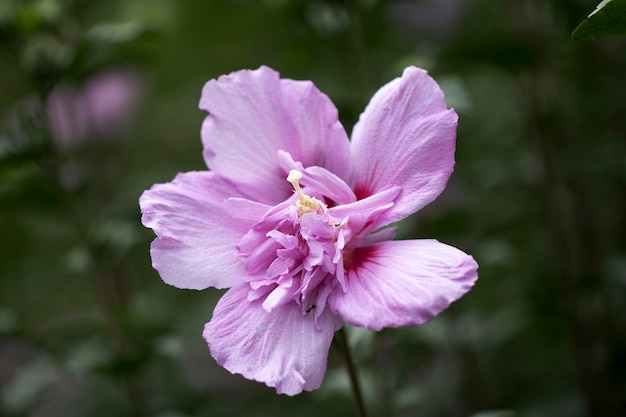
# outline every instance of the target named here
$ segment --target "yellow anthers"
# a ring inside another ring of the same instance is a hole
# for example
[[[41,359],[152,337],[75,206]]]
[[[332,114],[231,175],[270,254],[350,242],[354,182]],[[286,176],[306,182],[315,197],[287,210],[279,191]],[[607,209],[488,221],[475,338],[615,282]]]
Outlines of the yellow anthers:
[[[302,189],[298,181],[302,178],[302,174],[298,171],[294,170],[290,170],[287,180],[289,182],[293,185],[296,194],[298,195],[299,199],[297,203],[297,208],[300,215],[308,213],[315,212],[320,208],[320,201],[303,193]]]

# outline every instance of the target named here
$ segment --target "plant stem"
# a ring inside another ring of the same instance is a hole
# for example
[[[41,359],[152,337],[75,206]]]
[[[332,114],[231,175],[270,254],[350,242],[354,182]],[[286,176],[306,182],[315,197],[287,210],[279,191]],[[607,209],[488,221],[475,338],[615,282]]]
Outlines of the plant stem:
[[[357,410],[358,417],[367,417],[367,413],[365,407],[362,394],[356,367],[353,358],[343,326],[336,334],[337,341],[341,347],[341,350],[345,360],[344,363],[348,372],[349,376],[352,393]]]

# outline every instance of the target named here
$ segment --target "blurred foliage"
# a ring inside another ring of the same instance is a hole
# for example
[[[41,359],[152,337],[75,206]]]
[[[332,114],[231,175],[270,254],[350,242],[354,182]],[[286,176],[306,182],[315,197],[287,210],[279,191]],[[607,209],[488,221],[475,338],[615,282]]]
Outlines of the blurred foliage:
[[[0,415],[15,416],[343,416],[353,414],[347,377],[332,348],[327,376],[320,390],[291,398],[229,373],[215,364],[200,334],[221,292],[184,291],[164,285],[150,265],[149,244],[154,235],[140,225],[137,198],[154,183],[170,181],[177,172],[204,169],[199,133],[204,114],[196,108],[204,81],[234,70],[269,65],[288,78],[309,79],[333,99],[348,132],[373,92],[410,64],[425,68],[442,84],[448,103],[460,112],[456,171],[441,198],[401,224],[401,238],[433,237],[472,253],[481,266],[478,286],[446,312],[422,327],[371,332],[348,328],[369,405],[373,416],[573,417],[626,415],[626,130],[626,54],[625,39],[611,38],[589,43],[571,43],[570,32],[596,5],[593,0],[518,1],[464,0],[222,0],[192,1],[156,0],[2,0],[0,8]],[[100,84],[101,74],[113,74],[132,95],[116,106],[123,115],[96,106],[89,96],[112,92],[111,84]]]

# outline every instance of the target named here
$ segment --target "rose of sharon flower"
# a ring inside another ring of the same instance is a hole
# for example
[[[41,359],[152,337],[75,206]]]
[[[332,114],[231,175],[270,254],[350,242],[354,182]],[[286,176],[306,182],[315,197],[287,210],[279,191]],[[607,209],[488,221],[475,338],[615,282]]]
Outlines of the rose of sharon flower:
[[[115,69],[98,74],[88,80],[85,85],[79,88],[70,84],[61,84],[51,91],[46,104],[46,109],[52,135],[55,142],[60,148],[71,148],[81,144],[92,138],[101,138],[114,135],[127,127],[138,106],[143,87],[137,74],[128,70]]]
[[[157,236],[151,247],[153,265],[166,283],[188,289],[229,288],[218,303],[203,333],[214,359],[227,370],[264,383],[289,396],[320,387],[326,368],[327,356],[334,333],[345,323],[373,330],[425,323],[467,292],[477,279],[477,264],[470,255],[435,240],[392,241],[396,230],[387,226],[421,209],[440,194],[453,170],[457,114],[446,107],[441,89],[425,71],[412,67],[376,92],[355,127],[350,141],[338,119],[336,107],[311,82],[280,79],[279,74],[266,66],[255,70],[243,70],[209,81],[203,89],[199,107],[209,112],[202,126],[203,155],[210,170],[182,173],[169,183],[155,185],[140,198],[144,226],[154,229]]]

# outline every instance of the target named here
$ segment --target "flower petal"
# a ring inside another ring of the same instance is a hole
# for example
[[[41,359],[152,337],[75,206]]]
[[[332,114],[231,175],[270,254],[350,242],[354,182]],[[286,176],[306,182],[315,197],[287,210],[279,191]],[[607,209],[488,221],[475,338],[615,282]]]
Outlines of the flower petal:
[[[392,187],[359,200],[355,202],[333,207],[328,211],[333,217],[339,219],[348,218],[348,224],[353,233],[363,235],[376,230],[383,226],[389,224],[386,220],[388,219],[387,212],[394,206],[394,201],[401,191],[401,187]]]
[[[233,181],[245,195],[263,203],[275,204],[291,196],[292,189],[279,165],[278,150],[289,152],[295,160],[302,162],[305,167],[315,165],[323,167],[345,180],[349,178],[350,168],[349,142],[345,131],[338,120],[337,110],[327,96],[322,93],[309,81],[298,81],[280,78],[278,73],[266,66],[258,69],[238,71],[208,82],[203,89],[200,107],[210,113],[203,123],[202,132],[205,160],[212,170]]]
[[[224,208],[223,202],[232,195],[233,186],[213,173],[207,171],[180,174],[170,183],[156,184],[150,189],[144,192],[140,199],[142,221],[145,226],[153,229],[157,236],[151,245],[152,264],[166,283],[180,288],[203,289],[208,287],[227,288],[243,281],[244,268],[237,256],[236,244],[252,225],[253,221],[233,218]]]
[[[299,172],[303,175],[299,182],[301,186],[306,187],[306,193],[319,197],[328,197],[332,205],[352,203],[356,201],[356,197],[353,191],[345,181],[326,169],[318,166],[312,166],[305,168],[302,163],[294,161],[292,157],[289,153],[283,151],[279,151],[279,162],[286,173],[295,170]]]
[[[457,249],[434,240],[412,240],[383,242],[373,246],[359,248],[354,251],[346,265],[347,287],[345,292],[338,288],[332,293],[328,301],[332,310],[350,324],[378,331],[385,327],[396,327],[423,324],[445,309],[453,302],[470,290],[477,278],[477,270],[478,266],[471,256]]]
[[[213,356],[219,364],[231,372],[240,374],[249,379],[261,382],[276,389],[279,394],[295,395],[304,390],[310,391],[320,387],[326,370],[328,352],[335,330],[341,327],[343,322],[327,310],[316,320],[314,314],[303,314],[302,307],[293,302],[275,307],[270,314],[264,310],[260,300],[248,301],[249,286],[241,285],[231,289],[221,298],[216,307],[211,321],[205,325],[203,336],[206,340]]]
[[[415,212],[433,200],[442,192],[453,170],[457,121],[458,117],[454,110],[447,109],[442,91],[426,71],[409,66],[401,76],[381,88],[373,97],[353,130],[351,147],[354,164],[354,190],[360,199],[390,186],[401,186],[403,190],[396,203],[388,213],[387,224],[401,219]]]

